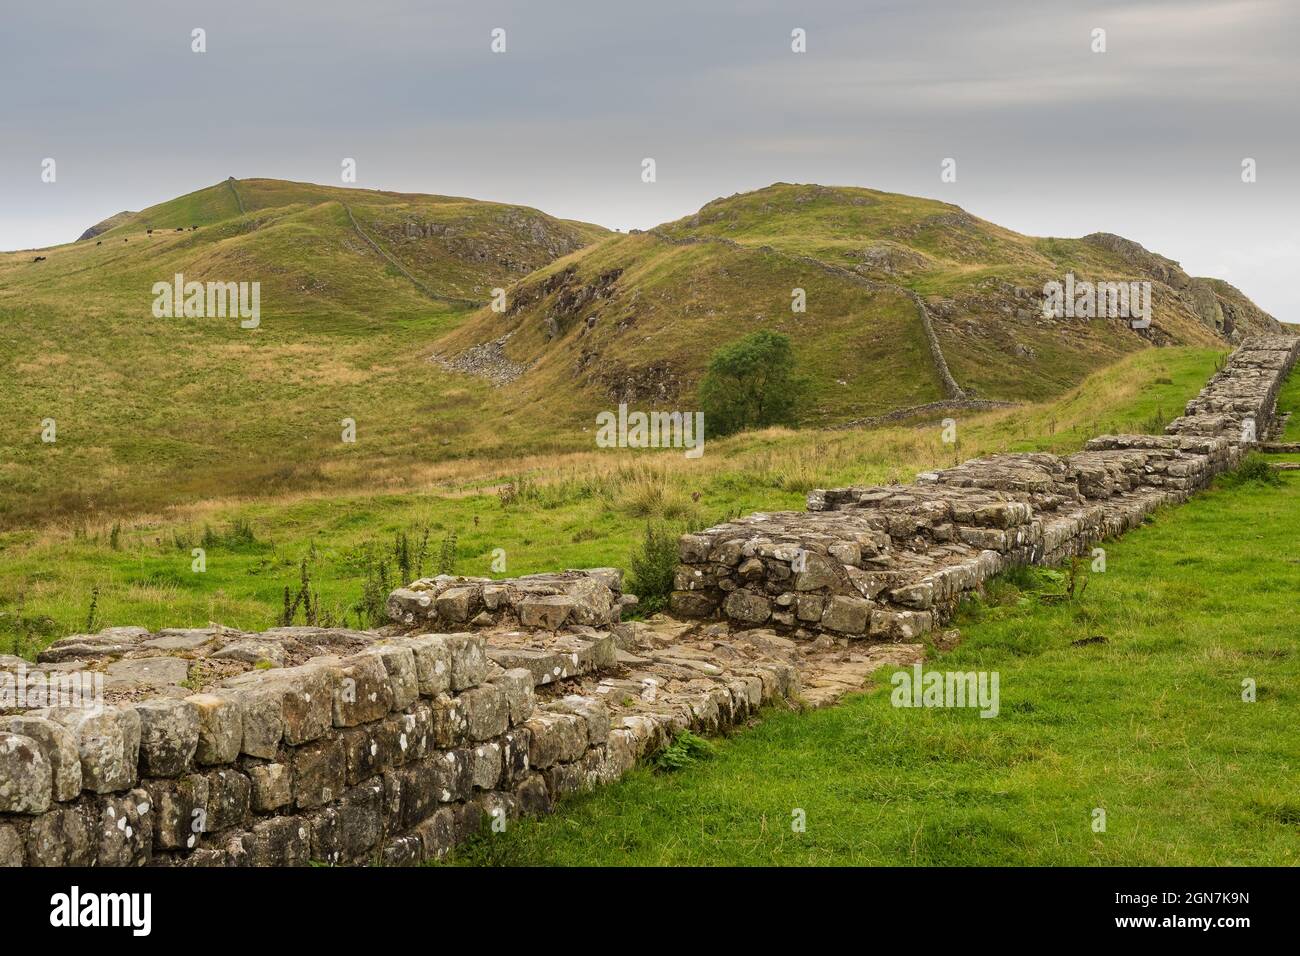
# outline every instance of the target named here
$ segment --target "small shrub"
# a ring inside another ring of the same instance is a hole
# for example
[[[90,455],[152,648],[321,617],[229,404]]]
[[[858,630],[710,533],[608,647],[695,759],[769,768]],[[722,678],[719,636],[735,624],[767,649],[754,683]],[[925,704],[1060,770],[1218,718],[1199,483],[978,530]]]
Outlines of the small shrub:
[[[665,607],[673,587],[674,573],[678,563],[677,540],[680,534],[677,529],[661,523],[647,524],[640,547],[629,558],[630,578],[628,588],[641,600],[637,610],[641,613],[653,613]]]
[[[90,603],[84,629],[84,632],[90,634],[97,633],[100,629],[100,619],[98,613],[98,607],[99,589],[97,586],[92,589]]]
[[[440,548],[438,574],[450,575],[454,574],[458,541],[456,532],[453,531],[443,539]]]

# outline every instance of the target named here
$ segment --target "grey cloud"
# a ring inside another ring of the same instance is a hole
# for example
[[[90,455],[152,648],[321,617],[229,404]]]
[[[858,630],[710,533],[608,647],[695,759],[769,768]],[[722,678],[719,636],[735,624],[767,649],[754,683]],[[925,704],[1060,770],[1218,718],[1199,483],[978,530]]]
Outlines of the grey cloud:
[[[11,92],[0,113],[0,248],[29,247],[71,239],[92,222],[123,208],[138,208],[236,174],[335,182],[342,156],[358,158],[361,186],[465,195],[536,205],[552,213],[622,228],[645,227],[689,213],[711,198],[780,181],[864,185],[943,198],[1009,227],[1036,234],[1074,235],[1102,229],[1127,235],[1201,273],[1226,277],[1282,318],[1300,319],[1300,293],[1292,288],[1298,172],[1296,69],[1289,44],[1300,25],[1300,8],[1283,0],[1100,2],[997,0],[983,3],[837,0],[655,3],[369,0],[365,4],[234,0],[183,5],[156,0],[116,5],[48,1],[11,6],[0,42],[0,79]],[[946,155],[958,159],[958,183],[940,184],[937,164]],[[1242,185],[1238,166],[1245,155],[1259,160],[1259,183]],[[656,157],[660,181],[647,187],[638,176],[642,156]],[[509,53],[488,53],[489,30],[507,28]],[[209,53],[189,53],[189,30],[207,28]],[[58,159],[59,183],[40,184],[40,159]],[[808,54],[789,53],[790,29],[808,30]],[[1089,30],[1108,30],[1108,53],[1089,53]]]

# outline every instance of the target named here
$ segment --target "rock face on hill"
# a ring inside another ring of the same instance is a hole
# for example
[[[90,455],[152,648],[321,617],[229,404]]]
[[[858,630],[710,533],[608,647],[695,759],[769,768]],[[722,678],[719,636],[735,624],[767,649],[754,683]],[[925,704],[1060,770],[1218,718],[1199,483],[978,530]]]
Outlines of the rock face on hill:
[[[77,241],[83,241],[98,236],[133,217],[137,213],[130,211],[122,211],[88,228],[79,236]]]
[[[1236,344],[1248,335],[1274,333],[1285,330],[1276,319],[1256,306],[1238,290],[1222,280],[1192,277],[1183,271],[1177,262],[1149,251],[1136,242],[1108,233],[1095,233],[1085,237],[1082,241],[1106,250],[1116,255],[1136,273],[1143,275],[1172,289],[1186,306],[1207,326]]]

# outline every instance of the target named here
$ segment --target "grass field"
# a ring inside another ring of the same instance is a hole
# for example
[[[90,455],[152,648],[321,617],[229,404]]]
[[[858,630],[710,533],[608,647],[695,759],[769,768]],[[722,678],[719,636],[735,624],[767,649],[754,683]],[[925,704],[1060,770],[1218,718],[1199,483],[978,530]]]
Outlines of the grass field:
[[[355,625],[376,623],[359,604],[365,591],[381,586],[379,566],[386,563],[389,586],[402,577],[391,554],[396,535],[406,532],[414,552],[427,533],[424,573],[439,571],[443,543],[455,537],[450,566],[456,573],[490,575],[493,549],[505,549],[508,576],[565,567],[626,566],[647,525],[660,522],[696,528],[755,510],[803,509],[805,492],[819,486],[911,480],[915,472],[997,450],[1071,451],[1102,431],[1157,431],[1204,384],[1221,352],[1167,348],[1136,353],[1051,403],[959,417],[958,448],[942,445],[938,421],[869,431],[763,431],[707,444],[703,458],[689,461],[679,452],[607,450],[521,459],[506,467],[493,461],[455,464],[426,474],[423,490],[404,493],[300,494],[251,500],[219,500],[172,508],[153,516],[64,521],[38,529],[0,533],[0,653],[30,654],[59,636],[111,625],[178,627],[217,623],[259,630],[276,624],[285,586],[297,589],[303,560],[330,621]],[[193,548],[204,548],[205,571],[193,572]]]
[[[1062,588],[1054,572],[1037,569],[1002,580],[958,617],[964,640],[955,651],[929,654],[928,668],[947,671],[994,671],[1000,675],[1000,714],[984,720],[974,710],[894,708],[887,683],[831,709],[807,713],[770,711],[756,726],[716,743],[714,757],[670,774],[640,767],[618,784],[568,802],[550,819],[514,823],[505,834],[486,834],[454,857],[462,864],[547,865],[1221,865],[1300,864],[1300,770],[1295,761],[1294,715],[1300,700],[1300,654],[1295,645],[1300,572],[1300,478],[1287,475],[1282,486],[1250,485],[1204,493],[1182,508],[1163,511],[1145,526],[1106,546],[1107,567],[1073,603],[1043,600]],[[1254,681],[1256,702],[1242,700],[1246,680]],[[807,819],[804,833],[791,828],[798,810]],[[1098,809],[1105,812],[1105,832],[1094,830]]]

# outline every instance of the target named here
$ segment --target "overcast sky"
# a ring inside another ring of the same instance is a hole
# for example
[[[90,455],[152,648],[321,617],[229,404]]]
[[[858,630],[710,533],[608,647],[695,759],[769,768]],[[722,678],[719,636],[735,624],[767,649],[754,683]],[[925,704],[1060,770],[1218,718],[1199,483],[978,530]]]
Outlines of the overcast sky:
[[[675,219],[716,197],[781,181],[866,186],[945,199],[993,221],[1032,235],[1076,236],[1099,230],[1119,233],[1182,263],[1193,274],[1225,277],[1281,319],[1298,321],[1300,74],[1291,45],[1300,34],[1300,4],[1292,0],[983,0],[800,0],[796,2],[681,0],[364,0],[130,0],[124,3],[6,0],[0,40],[0,249],[29,248],[67,241],[112,212],[146,206],[234,175],[338,183],[342,158],[357,159],[358,186],[467,196],[528,204],[557,215],[624,229]],[[57,162],[57,182],[41,183],[41,162],[49,156]],[[939,181],[944,157],[957,159],[957,182]],[[191,53],[191,30],[206,29],[207,53]],[[656,159],[658,182],[641,182],[642,158]],[[506,30],[506,53],[490,52],[491,30]],[[807,53],[790,51],[794,28],[807,31]],[[1258,182],[1240,181],[1245,157],[1257,161]],[[1092,53],[1094,27],[1106,30],[1106,53]]]

